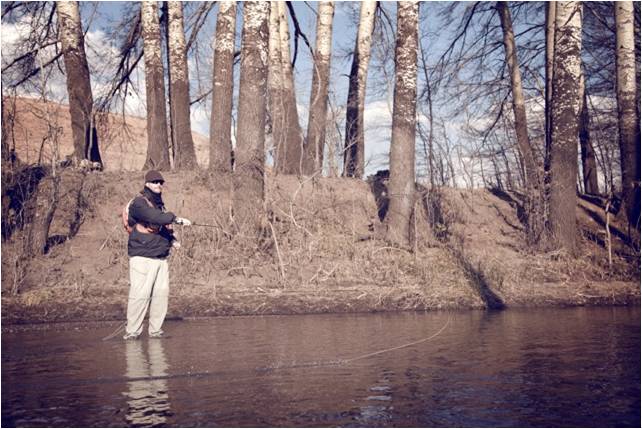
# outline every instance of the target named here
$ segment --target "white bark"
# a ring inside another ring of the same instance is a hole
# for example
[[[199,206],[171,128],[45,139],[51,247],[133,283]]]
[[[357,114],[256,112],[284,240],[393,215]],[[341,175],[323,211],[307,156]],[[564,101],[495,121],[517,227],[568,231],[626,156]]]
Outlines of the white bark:
[[[581,76],[581,40],[582,6],[580,2],[557,2],[556,7],[555,36],[555,56],[551,120],[552,131],[551,162],[550,178],[551,182],[549,221],[553,239],[557,247],[565,248],[573,254],[576,249],[576,182],[578,170],[577,148],[578,144],[578,113],[580,109],[580,97],[579,84]]]
[[[395,83],[393,113],[392,138],[390,153],[389,207],[386,220],[388,227],[388,239],[392,242],[407,248],[410,243],[410,224],[412,217],[414,205],[415,185],[415,146],[416,124],[417,60],[418,34],[418,3],[414,1],[403,1],[398,3],[397,14],[397,37],[395,55]]]
[[[307,135],[307,174],[322,171],[324,152],[327,118],[327,101],[330,70],[332,39],[332,26],[334,14],[334,1],[319,1],[316,35],[316,44],[312,85],[311,93]]]
[[[634,23],[634,10],[632,1],[614,1],[616,28],[617,94],[619,139],[622,179],[622,188],[625,211],[630,225],[639,225],[640,203],[640,126],[636,87],[636,69]]]
[[[350,79],[351,79],[347,103],[346,134],[344,165],[344,176],[362,178],[364,171],[364,122],[363,118],[366,89],[367,72],[371,53],[372,34],[373,30],[377,1],[365,0],[361,5],[359,27],[356,42]]]

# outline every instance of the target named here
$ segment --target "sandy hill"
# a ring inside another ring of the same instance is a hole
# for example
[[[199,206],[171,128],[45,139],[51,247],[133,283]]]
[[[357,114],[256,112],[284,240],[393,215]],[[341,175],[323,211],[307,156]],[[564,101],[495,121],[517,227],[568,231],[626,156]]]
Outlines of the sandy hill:
[[[70,116],[68,106],[51,102],[47,103],[29,98],[18,98],[14,101],[5,98],[5,107],[8,111],[3,114],[3,119],[14,117],[13,133],[10,137],[9,147],[14,147],[18,158],[26,164],[35,164],[40,159],[46,163],[51,159],[53,148],[52,139],[47,137],[57,133],[60,158],[73,152]],[[100,151],[106,171],[122,171],[141,170],[144,164],[147,147],[146,118],[113,114],[103,115],[97,125]],[[207,166],[209,159],[209,137],[193,132],[197,160],[200,166]]]

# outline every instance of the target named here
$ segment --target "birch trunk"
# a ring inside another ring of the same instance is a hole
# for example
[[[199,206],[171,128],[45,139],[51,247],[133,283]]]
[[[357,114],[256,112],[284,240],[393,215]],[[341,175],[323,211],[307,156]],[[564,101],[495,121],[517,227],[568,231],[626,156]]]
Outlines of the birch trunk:
[[[625,211],[629,225],[639,227],[640,202],[640,122],[637,109],[636,90],[636,67],[634,33],[634,10],[632,1],[614,1],[615,13],[617,50],[616,55],[618,120],[619,140],[622,180],[622,192]]]
[[[579,97],[579,86],[581,71],[581,31],[582,7],[581,2],[557,2],[556,7],[555,38],[555,53],[551,118],[551,164],[550,175],[551,183],[549,225],[554,247],[563,248],[572,254],[576,253],[576,183],[578,164],[577,160]]]
[[[323,165],[327,118],[328,89],[332,48],[332,26],[334,14],[334,1],[329,1],[319,1],[316,34],[316,44],[312,85],[310,100],[310,107],[307,132],[306,161],[305,174],[311,174],[322,171]]]
[[[235,44],[237,7],[235,1],[226,0],[219,3],[219,9],[217,17],[216,34],[214,46],[212,103],[210,123],[210,154],[209,169],[213,171],[226,172],[232,172],[232,144],[231,137],[233,94],[233,64]]]
[[[293,72],[292,68],[290,52],[290,36],[287,15],[287,8],[285,1],[277,1],[279,16],[281,61],[281,65],[283,72],[283,84],[284,118],[285,152],[285,164],[283,170],[284,174],[301,174],[304,149],[303,145],[304,143],[303,136],[299,122]]]
[[[270,2],[262,1],[251,1],[243,3],[243,24],[238,115],[237,146],[235,154],[234,189],[234,219],[240,229],[251,228],[258,229],[263,209],[265,188],[264,175],[265,154],[264,150],[268,51],[268,25],[270,9]]]
[[[275,171],[279,173],[284,173],[286,162],[285,150],[286,146],[284,114],[285,102],[285,97],[283,89],[283,69],[281,63],[281,43],[278,2],[272,0],[269,21],[269,55],[268,90],[270,105],[271,133]]]
[[[170,170],[168,143],[164,77],[163,72],[161,41],[157,1],[141,1],[141,21],[144,52],[146,89],[147,115],[147,129],[148,145],[146,159],[143,169]]]
[[[371,51],[372,33],[374,26],[375,13],[377,5],[377,1],[365,0],[361,5],[359,26],[350,74],[346,116],[346,128],[344,158],[344,177],[363,178],[365,165],[364,122],[364,110],[367,72]]]
[[[97,135],[93,119],[93,101],[89,70],[84,45],[84,39],[79,10],[78,1],[61,1],[56,3],[58,20],[59,34],[64,60],[71,121],[71,128],[74,147],[73,157],[76,163],[85,160],[102,163],[98,143]]]
[[[527,121],[521,76],[517,54],[511,16],[507,2],[499,1],[497,7],[503,32],[506,61],[508,66],[511,82],[511,90],[513,97],[513,108],[515,132],[519,153],[523,161],[525,171],[526,205],[527,241],[532,244],[537,242],[543,229],[544,218],[541,209],[540,180],[535,155],[528,134]]]
[[[587,103],[588,96],[587,96],[584,76],[582,72],[580,84],[580,96],[581,104],[579,126],[579,137],[581,154],[582,170],[582,182],[584,186],[584,190],[586,194],[598,195],[599,193],[597,170],[597,165],[595,155],[590,137],[589,126],[590,128],[589,113]]]
[[[168,1],[168,52],[170,91],[170,104],[172,124],[171,128],[174,151],[174,168],[179,169],[194,169],[197,165],[191,130],[189,88],[189,78],[185,37],[183,23],[183,3],[179,1]]]
[[[395,55],[395,82],[391,148],[390,152],[389,207],[386,218],[387,227],[387,239],[391,242],[406,248],[411,247],[410,226],[414,205],[415,183],[415,144],[416,120],[417,64],[418,30],[418,17],[419,3],[412,1],[397,2],[397,35]]]

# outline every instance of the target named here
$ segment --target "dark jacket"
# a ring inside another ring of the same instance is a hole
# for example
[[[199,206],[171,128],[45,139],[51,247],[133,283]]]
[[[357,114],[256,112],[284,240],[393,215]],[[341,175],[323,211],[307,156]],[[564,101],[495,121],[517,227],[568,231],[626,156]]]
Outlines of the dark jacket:
[[[155,194],[146,188],[130,203],[129,214],[129,225],[133,226],[138,223],[146,227],[152,227],[158,229],[159,233],[146,233],[140,232],[135,226],[129,236],[128,245],[128,253],[129,257],[140,256],[151,258],[164,258],[168,256],[171,248],[171,242],[175,239],[171,231],[164,226],[170,224],[175,220],[175,215],[170,212],[166,212],[160,194]],[[147,201],[152,202],[151,207]]]

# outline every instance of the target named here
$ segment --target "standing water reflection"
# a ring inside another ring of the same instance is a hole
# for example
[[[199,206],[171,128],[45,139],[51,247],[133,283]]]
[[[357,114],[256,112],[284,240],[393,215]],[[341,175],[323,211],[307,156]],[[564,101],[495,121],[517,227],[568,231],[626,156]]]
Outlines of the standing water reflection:
[[[167,416],[171,416],[167,382],[166,377],[168,367],[163,349],[163,345],[161,339],[151,339],[145,344],[140,341],[126,341],[126,377],[130,380],[127,384],[129,389],[124,393],[127,398],[128,408],[126,415],[127,422],[133,426],[160,426],[166,424]]]
[[[637,308],[622,308],[510,310],[499,312],[422,313],[219,318],[166,324],[170,339],[144,339],[132,342],[98,340],[114,330],[114,325],[95,327],[72,324],[53,326],[47,330],[23,329],[2,334],[2,426],[506,426],[640,426],[640,312]],[[432,339],[400,349],[393,348],[424,338]]]

